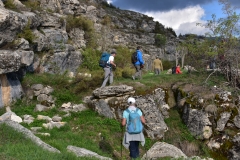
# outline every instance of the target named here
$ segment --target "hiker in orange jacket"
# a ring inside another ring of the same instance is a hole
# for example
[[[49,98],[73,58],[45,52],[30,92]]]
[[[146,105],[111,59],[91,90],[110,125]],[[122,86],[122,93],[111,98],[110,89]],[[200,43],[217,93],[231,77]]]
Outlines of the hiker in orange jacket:
[[[181,70],[180,69],[180,64],[178,64],[176,68],[176,74],[182,74]]]

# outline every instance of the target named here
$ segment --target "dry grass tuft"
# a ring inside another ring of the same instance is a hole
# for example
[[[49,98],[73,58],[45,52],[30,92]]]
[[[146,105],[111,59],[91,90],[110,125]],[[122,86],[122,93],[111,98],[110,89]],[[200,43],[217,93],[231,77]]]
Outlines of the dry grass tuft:
[[[207,105],[205,108],[205,111],[212,114],[216,113],[217,109],[217,106],[213,104],[209,104],[211,105]]]

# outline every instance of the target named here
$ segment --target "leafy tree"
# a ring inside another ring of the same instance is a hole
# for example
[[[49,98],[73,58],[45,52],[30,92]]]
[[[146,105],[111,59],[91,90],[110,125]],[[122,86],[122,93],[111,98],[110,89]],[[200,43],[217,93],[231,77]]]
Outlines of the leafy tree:
[[[205,27],[209,29],[209,31],[210,32],[206,33],[206,36],[215,40],[215,44],[216,50],[218,52],[214,52],[218,57],[217,65],[221,70],[225,76],[228,81],[235,87],[240,88],[240,80],[238,71],[239,69],[239,26],[238,26],[240,18],[240,15],[236,15],[235,8],[231,6],[230,2],[227,0],[219,0],[219,3],[223,5],[222,10],[226,17],[217,19],[216,15],[212,15],[212,20],[208,20],[206,24],[196,24]]]
[[[215,56],[213,55],[217,53],[210,49],[213,48],[212,43],[209,42],[212,40],[205,38],[207,39],[202,40],[198,39],[198,37],[194,36],[188,36],[185,41],[184,41],[178,45],[177,50],[176,56],[181,57],[182,63],[182,65],[183,67],[186,59],[187,64],[194,67],[195,68],[200,71],[204,71],[204,70],[206,67],[211,56]]]

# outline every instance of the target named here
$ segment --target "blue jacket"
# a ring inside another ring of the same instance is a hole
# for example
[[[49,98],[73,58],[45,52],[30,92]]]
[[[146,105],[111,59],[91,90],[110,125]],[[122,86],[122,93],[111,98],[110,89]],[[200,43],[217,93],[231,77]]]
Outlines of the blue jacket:
[[[142,57],[142,52],[140,50],[136,50],[137,54],[137,57],[138,61],[133,65],[140,65],[144,64],[144,61]]]

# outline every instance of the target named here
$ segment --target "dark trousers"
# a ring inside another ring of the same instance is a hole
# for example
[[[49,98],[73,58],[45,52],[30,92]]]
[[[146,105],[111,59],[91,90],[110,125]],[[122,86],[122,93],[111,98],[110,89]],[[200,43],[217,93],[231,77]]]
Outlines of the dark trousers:
[[[129,152],[130,150],[130,156],[131,158],[135,158],[139,157],[139,141],[130,141]]]

